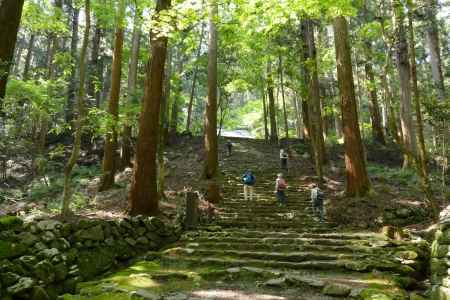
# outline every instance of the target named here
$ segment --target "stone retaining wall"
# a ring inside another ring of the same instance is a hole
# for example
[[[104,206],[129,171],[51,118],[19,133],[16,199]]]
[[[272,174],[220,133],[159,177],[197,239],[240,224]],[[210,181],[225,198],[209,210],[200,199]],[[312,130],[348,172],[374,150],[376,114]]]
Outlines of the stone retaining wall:
[[[450,206],[449,206],[440,213],[440,222],[439,227],[435,234],[435,239],[432,245],[431,258],[431,285],[432,283],[431,296],[432,300],[450,300]]]
[[[52,220],[47,220],[24,222],[18,217],[7,216],[0,218],[0,299],[29,299],[33,300],[54,299],[60,294],[74,292],[77,283],[90,279],[107,271],[133,257],[150,250],[157,250],[166,244],[175,242],[180,234],[155,217],[135,217],[112,221],[88,219],[82,219],[75,223],[69,223]]]

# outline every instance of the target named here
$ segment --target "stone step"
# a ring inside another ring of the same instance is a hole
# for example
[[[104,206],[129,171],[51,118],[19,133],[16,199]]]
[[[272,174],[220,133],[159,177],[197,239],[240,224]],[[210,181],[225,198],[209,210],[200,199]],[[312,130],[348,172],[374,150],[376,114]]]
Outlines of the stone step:
[[[259,242],[255,243],[241,242],[214,242],[210,241],[206,242],[201,242],[194,239],[193,241],[186,244],[186,247],[200,249],[234,250],[249,251],[266,251],[282,253],[295,252],[316,252],[343,253],[347,254],[354,253],[360,254],[365,253],[372,253],[374,249],[368,246],[363,246],[355,244],[343,243],[340,245],[314,244],[304,243],[269,243]]]
[[[184,236],[181,240],[191,242],[205,244],[212,244],[216,245],[223,244],[232,245],[235,247],[242,245],[249,248],[255,246],[268,247],[272,247],[275,245],[281,248],[284,247],[290,247],[294,248],[299,247],[305,247],[309,246],[314,247],[328,246],[329,247],[345,247],[357,249],[364,246],[368,248],[371,244],[369,241],[358,239],[338,239],[316,238],[261,238],[227,237],[208,236],[188,237]]]
[[[252,230],[232,228],[228,228],[225,230],[219,227],[217,228],[209,226],[207,227],[200,227],[199,231],[189,232],[186,233],[187,236],[203,236],[225,238],[223,237],[232,238],[245,238],[268,239],[300,239],[304,238],[309,239],[322,239],[345,240],[375,240],[386,241],[387,239],[384,235],[368,232],[360,232],[352,233],[354,232],[331,233],[329,231],[321,233],[307,232],[285,232],[262,230]]]
[[[328,271],[363,271],[367,270],[367,267],[362,270],[363,267],[359,268],[357,262],[346,260],[334,261],[336,260],[314,261],[292,262],[286,262],[270,260],[248,259],[236,259],[211,257],[177,256],[162,255],[160,259],[162,264],[167,266],[185,264],[189,266],[201,266],[229,268],[234,267],[248,267],[271,268],[286,270],[312,270],[317,271],[321,270]]]
[[[317,229],[324,229],[329,230],[326,224],[321,224],[318,222],[312,226],[311,222],[303,221],[284,221],[270,222],[264,221],[242,220],[233,220],[235,219],[222,220],[218,219],[213,222],[222,227],[252,228],[271,228],[284,229],[301,230],[306,231],[304,230],[309,230],[313,231]]]
[[[165,250],[163,255],[176,256],[180,255],[181,256],[214,257],[224,257],[228,259],[241,259],[243,258],[247,259],[260,260],[264,261],[269,260],[283,262],[291,262],[320,261],[356,260],[361,260],[369,257],[369,254],[365,253],[364,254],[348,253],[343,254],[334,252],[333,253],[325,252],[318,253],[316,252],[293,252],[281,253],[275,252],[253,251],[207,249],[197,248],[186,248],[178,247]]]

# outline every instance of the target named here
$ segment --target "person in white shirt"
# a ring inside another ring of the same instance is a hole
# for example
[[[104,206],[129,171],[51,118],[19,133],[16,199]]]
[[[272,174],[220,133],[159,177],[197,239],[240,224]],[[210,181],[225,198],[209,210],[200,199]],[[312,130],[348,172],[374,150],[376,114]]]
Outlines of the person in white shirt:
[[[284,178],[282,173],[277,174],[277,178],[275,184],[275,190],[276,196],[279,202],[279,205],[285,205],[286,203],[286,198],[285,191],[287,187],[287,184]]]
[[[324,194],[316,183],[312,185],[311,194],[311,198],[313,213],[316,216],[318,216],[321,223],[324,222]]]

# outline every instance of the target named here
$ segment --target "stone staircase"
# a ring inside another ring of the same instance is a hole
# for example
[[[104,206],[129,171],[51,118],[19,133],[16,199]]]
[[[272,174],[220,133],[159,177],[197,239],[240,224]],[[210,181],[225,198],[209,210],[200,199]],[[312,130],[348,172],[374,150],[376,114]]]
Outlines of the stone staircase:
[[[222,160],[222,168],[224,175],[224,199],[218,206],[219,212],[213,224],[202,226],[198,230],[185,233],[179,242],[163,252],[160,260],[165,266],[184,265],[191,267],[212,267],[232,273],[247,272],[253,271],[266,281],[257,283],[261,286],[273,288],[307,286],[317,293],[318,300],[322,295],[370,299],[369,294],[392,295],[393,298],[408,295],[400,288],[416,288],[420,286],[417,281],[424,269],[419,260],[427,254],[418,245],[410,242],[393,241],[380,234],[369,232],[338,232],[331,223],[320,223],[313,217],[308,191],[297,178],[303,171],[297,167],[290,170],[286,177],[289,185],[287,192],[288,200],[286,206],[279,206],[276,201],[274,191],[274,183],[278,168],[278,150],[256,142],[246,142],[243,147],[237,147],[233,155]],[[256,174],[255,198],[246,202],[243,198],[243,188],[239,178],[246,169],[250,169]],[[298,289],[298,295],[302,296],[302,289]],[[373,288],[375,281],[380,289]],[[398,282],[408,282],[407,286]]]

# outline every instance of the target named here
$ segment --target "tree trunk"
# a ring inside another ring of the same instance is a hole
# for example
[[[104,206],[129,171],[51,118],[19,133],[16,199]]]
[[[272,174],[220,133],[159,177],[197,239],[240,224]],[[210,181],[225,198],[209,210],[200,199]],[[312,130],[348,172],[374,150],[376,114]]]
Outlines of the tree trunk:
[[[282,57],[280,54],[279,59],[279,74],[280,78],[281,90],[282,99],[283,109],[285,132],[285,138],[288,139],[289,139],[289,133],[288,120],[286,107],[285,96],[284,83],[283,72]]]
[[[278,141],[276,114],[275,104],[274,93],[273,80],[271,68],[271,62],[268,62],[267,69],[267,90],[269,101],[269,105],[268,109],[269,111],[270,129],[270,142],[273,143],[277,143]]]
[[[147,75],[142,108],[139,125],[139,131],[133,179],[129,196],[130,214],[135,215],[141,214],[146,215],[154,215],[158,213],[159,201],[159,197],[157,185],[157,151],[159,140],[159,126],[161,99],[163,95],[164,65],[165,65],[167,49],[167,36],[159,35],[154,31],[158,28],[153,28],[150,34],[150,41],[152,57],[147,67]],[[153,18],[159,20],[160,13],[170,7],[170,0],[158,0]]]
[[[168,47],[166,56],[164,86],[163,95],[161,99],[160,128],[160,132],[159,145],[157,150],[158,164],[158,193],[161,199],[165,199],[165,180],[166,166],[164,154],[164,150],[167,143],[169,122],[168,113],[169,109],[168,109],[171,92],[172,63],[172,58],[173,52],[171,48],[172,47]]]
[[[90,0],[85,0],[85,29],[82,47],[80,52],[79,75],[80,83],[77,97],[78,115],[75,125],[75,134],[73,147],[71,155],[64,169],[64,186],[62,210],[62,215],[66,216],[70,214],[70,205],[72,193],[71,188],[71,176],[72,170],[78,159],[81,146],[81,141],[83,130],[83,126],[86,114],[84,102],[85,92],[86,54],[89,40],[90,22]]]
[[[190,132],[191,123],[192,117],[192,112],[193,104],[195,93],[195,89],[197,80],[198,68],[198,64],[196,64],[193,75],[192,84],[190,93],[190,97],[188,107],[187,119],[186,128],[186,132]],[[202,26],[198,48],[197,49],[196,60],[197,62],[199,58],[201,53],[201,47],[203,42],[204,30],[205,27],[203,23]]]
[[[358,125],[358,118],[351,58],[349,43],[347,22],[344,17],[337,17],[334,21],[334,30],[338,80],[341,102],[344,138],[346,174],[347,179],[346,192],[348,196],[364,196],[370,189],[370,183],[367,173],[360,132]]]
[[[106,134],[104,149],[104,153],[102,165],[102,172],[103,172],[99,188],[99,191],[104,191],[113,187],[115,174],[117,167],[117,140],[118,136],[117,131],[117,127],[119,108],[120,89],[121,81],[121,69],[124,34],[124,18],[126,5],[124,0],[119,1],[118,16],[113,57],[112,68],[110,98],[108,105],[108,114],[110,115],[112,123],[110,129],[109,127],[110,132]]]
[[[325,148],[323,134],[323,129],[321,112],[319,83],[318,76],[316,50],[314,38],[314,31],[311,19],[302,21],[302,26],[304,41],[307,46],[307,61],[310,61],[310,65],[305,70],[308,83],[308,110],[310,135],[312,144],[315,163],[315,169],[320,182],[323,180],[323,164],[325,161]]]
[[[437,90],[438,99],[443,102],[446,100],[446,94],[442,70],[442,63],[440,50],[439,33],[438,25],[436,17],[438,11],[437,6],[438,5],[437,0],[425,0],[426,9],[426,13],[428,24],[426,31],[426,38],[430,56],[430,62],[432,70],[432,75],[436,92]]]
[[[10,71],[10,67],[12,64],[14,52],[19,26],[21,19],[22,11],[24,0],[4,0],[0,2],[0,35],[1,39],[0,48],[0,116],[2,115],[3,99],[5,97],[7,80]]]
[[[299,101],[300,101],[296,93],[295,95],[292,99],[292,103],[295,110],[296,130],[296,135],[299,139],[303,138],[302,118],[301,117],[301,109]]]
[[[402,3],[400,0],[394,0],[393,5],[395,26],[396,48],[396,56],[400,87],[400,117],[402,133],[402,140],[404,151],[404,158],[403,167],[406,168],[412,167],[414,163],[414,157],[416,154],[416,149],[415,136],[412,116],[411,99],[411,87],[410,66],[408,54],[408,43],[406,39],[406,32],[403,24],[404,20],[404,11]]]
[[[178,59],[176,72],[176,76],[174,90],[174,95],[172,103],[170,123],[170,135],[175,137],[177,133],[179,113],[180,100],[182,91],[182,80],[183,62],[183,58],[181,52],[181,48],[178,51]]]
[[[437,218],[439,214],[439,209],[431,190],[428,178],[427,161],[426,149],[423,132],[423,125],[421,109],[421,103],[420,94],[418,88],[415,43],[415,37],[413,23],[413,11],[414,5],[413,0],[407,0],[408,10],[408,24],[409,38],[410,70],[412,82],[412,89],[415,106],[415,110],[417,126],[416,130],[418,146],[418,153],[416,167],[419,177],[421,180],[422,189],[435,218]]]
[[[217,46],[218,40],[216,24],[215,23],[218,16],[218,5],[217,0],[211,0],[208,2],[209,6],[209,30],[208,53],[208,100],[206,105],[205,136],[204,144],[205,143],[206,162],[204,175],[208,182],[207,200],[213,203],[216,203],[220,201],[220,193],[218,181],[218,152],[217,129]]]
[[[262,90],[263,112],[264,130],[264,135],[266,143],[268,140],[269,142],[269,134],[267,117],[268,113],[267,112],[266,95],[266,93],[264,87],[263,86]]]
[[[90,62],[89,67],[89,74],[88,91],[88,95],[97,99],[97,93],[96,89],[99,78],[98,70],[100,46],[102,34],[102,30],[99,23],[101,23],[97,17],[97,21],[95,27],[94,34],[92,42],[92,49]]]
[[[132,39],[131,51],[130,56],[128,67],[128,84],[127,99],[128,103],[136,103],[136,93],[137,79],[138,65],[140,44],[141,30],[140,28],[141,24],[141,12],[136,4],[135,10],[136,9],[134,20]],[[129,123],[132,116],[127,116],[126,124],[124,125],[122,139],[121,164],[121,168],[132,167],[132,162],[131,162],[133,154],[132,139],[132,127]]]
[[[68,89],[68,95],[66,111],[65,115],[66,121],[68,123],[72,121],[74,117],[74,104],[76,95],[76,75],[77,55],[78,34],[79,18],[79,10],[74,3],[71,3],[72,11],[72,27],[71,46],[70,51],[72,64],[70,68],[70,73]]]
[[[380,111],[378,102],[376,85],[373,71],[372,67],[372,63],[370,60],[371,56],[372,58],[371,45],[369,41],[366,46],[368,54],[367,55],[367,60],[365,64],[365,69],[367,84],[366,84],[368,89],[370,101],[369,102],[369,110],[371,115],[372,135],[373,139],[377,142],[382,144],[386,144],[384,135],[382,127],[382,123]]]
[[[33,33],[30,34],[29,42],[27,48],[27,53],[26,55],[24,67],[23,74],[22,76],[23,80],[28,80],[29,76],[29,70],[30,68],[33,51],[34,44],[35,40],[35,34]]]

